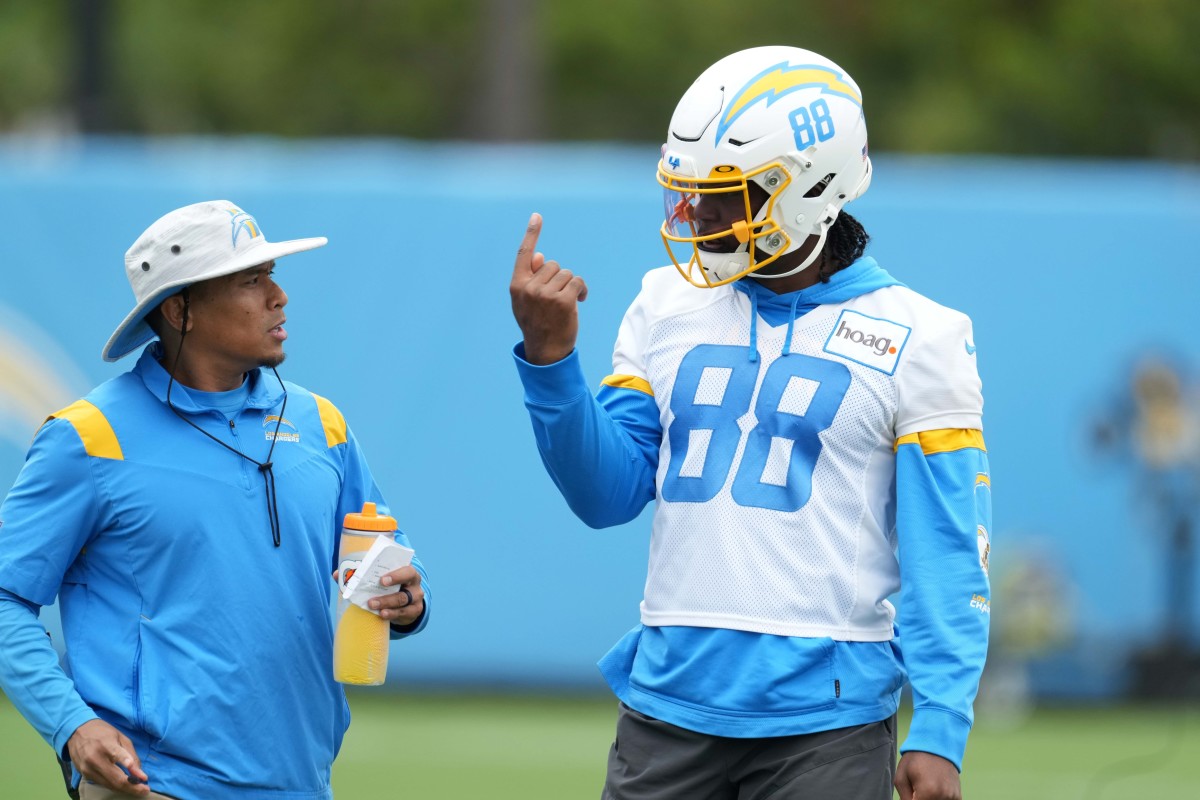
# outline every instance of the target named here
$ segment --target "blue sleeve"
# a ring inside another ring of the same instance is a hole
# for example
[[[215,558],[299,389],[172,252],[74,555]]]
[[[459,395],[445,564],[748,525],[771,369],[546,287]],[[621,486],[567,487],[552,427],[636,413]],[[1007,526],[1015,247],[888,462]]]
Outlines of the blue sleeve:
[[[37,606],[51,606],[59,592],[64,576],[84,546],[104,525],[104,503],[83,444],[73,424],[64,419],[50,419],[37,433],[14,485],[0,507],[0,587]]]
[[[15,484],[0,506],[0,627],[0,688],[48,744],[59,754],[78,726],[98,716],[85,704],[62,667],[38,616],[41,607],[53,603],[61,588],[63,578],[83,548],[103,525],[103,504],[88,455],[72,422],[52,418],[38,430]]]
[[[986,451],[972,447],[927,454],[919,442],[899,445],[896,457],[897,527],[901,584],[898,623],[900,649],[912,689],[914,710],[909,733],[900,750],[932,752],[953,762],[960,769],[973,717],[972,707],[986,658],[990,616],[990,590],[986,568],[990,551],[991,503],[990,481]]]
[[[347,513],[360,513],[364,502],[375,502],[381,513],[398,518],[384,498],[374,479],[364,454],[352,431],[347,426],[342,492],[338,505],[337,521],[341,522]],[[425,608],[420,618],[413,624],[405,627],[391,625],[391,639],[397,639],[414,635],[424,630],[429,621],[432,602],[432,593],[425,568],[418,557],[414,556],[412,564],[421,576],[421,586],[425,593]],[[415,549],[403,532],[398,531],[394,539],[403,546]]]
[[[661,433],[657,406],[652,396],[636,390],[605,387],[597,398],[590,394],[576,352],[551,365],[537,366],[525,361],[523,344],[518,344],[513,353],[525,393],[525,401],[543,464],[573,512],[589,527],[602,528],[632,521],[655,496],[655,477]]]
[[[47,634],[37,618],[39,609],[8,592],[0,590],[0,663],[0,687],[15,707],[57,753],[61,753],[70,737],[79,726],[98,717],[78,694],[71,679],[63,671]]]

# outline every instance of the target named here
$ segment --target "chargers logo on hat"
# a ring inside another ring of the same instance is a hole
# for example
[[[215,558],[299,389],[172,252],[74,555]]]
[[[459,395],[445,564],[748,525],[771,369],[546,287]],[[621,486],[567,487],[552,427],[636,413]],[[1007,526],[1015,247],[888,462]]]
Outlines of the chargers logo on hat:
[[[236,250],[239,235],[243,230],[247,233],[250,239],[258,238],[262,235],[261,231],[255,218],[240,209],[233,207],[227,211],[231,215],[232,235],[232,244]]]
[[[784,61],[764,71],[747,83],[732,99],[717,129],[716,142],[720,143],[724,134],[745,110],[759,101],[764,99],[768,106],[785,95],[798,90],[808,88],[819,88],[823,94],[831,94],[849,99],[861,108],[862,100],[858,90],[837,71],[819,65],[799,65],[793,66]]]

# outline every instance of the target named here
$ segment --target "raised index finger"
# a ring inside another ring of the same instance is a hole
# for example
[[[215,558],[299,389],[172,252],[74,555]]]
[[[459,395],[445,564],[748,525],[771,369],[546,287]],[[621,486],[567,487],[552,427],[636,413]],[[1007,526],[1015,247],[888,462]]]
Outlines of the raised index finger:
[[[517,252],[514,267],[513,276],[514,280],[521,278],[528,278],[533,275],[534,271],[532,264],[532,260],[540,233],[542,224],[542,217],[536,211],[531,216],[520,246]]]

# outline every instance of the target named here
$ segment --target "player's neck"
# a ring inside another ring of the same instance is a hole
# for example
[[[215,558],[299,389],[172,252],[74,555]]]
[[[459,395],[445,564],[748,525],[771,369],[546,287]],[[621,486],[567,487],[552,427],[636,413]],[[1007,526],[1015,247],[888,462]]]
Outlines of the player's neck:
[[[817,264],[813,264],[796,274],[778,278],[750,276],[754,281],[778,294],[785,294],[808,288],[819,282],[819,269]]]

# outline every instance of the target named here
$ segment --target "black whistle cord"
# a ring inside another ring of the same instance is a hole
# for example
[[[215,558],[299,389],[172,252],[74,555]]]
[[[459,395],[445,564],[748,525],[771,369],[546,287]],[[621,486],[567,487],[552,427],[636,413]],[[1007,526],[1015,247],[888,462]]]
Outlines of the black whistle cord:
[[[174,414],[186,423],[219,445],[257,466],[260,473],[263,477],[266,494],[268,516],[274,546],[278,548],[281,544],[281,532],[273,467],[271,459],[286,408],[287,396],[286,388],[276,369],[271,367],[272,372],[284,390],[282,403],[266,461],[261,462],[217,438],[190,420],[171,403],[171,391],[175,381],[174,376],[182,350],[183,342],[186,336],[189,307],[190,303],[188,289],[184,288],[181,293],[184,301],[181,336],[178,349],[170,370],[170,376],[166,397],[167,405]]]

